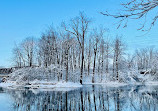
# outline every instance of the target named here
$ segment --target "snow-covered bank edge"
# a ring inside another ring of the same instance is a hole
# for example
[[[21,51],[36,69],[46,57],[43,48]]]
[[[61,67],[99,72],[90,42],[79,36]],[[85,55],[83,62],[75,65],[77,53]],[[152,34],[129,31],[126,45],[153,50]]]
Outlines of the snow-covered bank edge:
[[[88,82],[82,83],[84,84],[82,85],[79,83],[67,82],[63,81],[57,82],[53,82],[43,81],[35,80],[31,82],[29,82],[29,85],[24,85],[18,84],[14,81],[8,81],[5,83],[0,83],[0,87],[10,89],[29,88],[31,90],[49,91],[69,91],[74,90],[80,88],[84,85],[96,85],[100,85],[108,87],[121,87],[131,85],[137,86],[138,85],[144,85],[148,86],[153,85],[158,86],[158,82],[150,81],[151,82],[139,83],[134,83],[130,84],[126,83],[122,83],[115,81],[116,82],[112,81],[103,83],[92,83]]]
[[[5,83],[0,83],[0,87],[1,87],[9,89],[15,89],[24,88],[35,89],[46,90],[65,91],[70,91],[72,88],[72,90],[74,89],[81,88],[82,86],[82,85],[78,83],[68,82],[63,81],[57,82],[52,82],[42,81],[34,80],[36,81],[29,82],[29,85],[25,85],[15,83],[17,82],[9,81]]]
[[[150,82],[145,82],[144,85],[148,86],[152,85],[151,86],[153,85],[154,87],[154,85],[157,86],[158,86],[158,82],[156,81],[148,81]]]
[[[111,82],[99,83],[87,83],[89,82],[82,84],[85,85],[100,85],[110,87],[121,87],[130,85],[133,86],[145,85],[146,86],[158,86],[158,82],[156,81],[142,82],[128,83],[122,83],[115,81],[116,82],[112,81]]]
[[[63,81],[57,82],[51,82],[43,81],[35,80],[31,82],[29,82],[29,85],[20,85],[15,83],[17,82],[9,81],[5,83],[0,83],[0,87],[9,88],[15,88],[13,89],[21,87],[25,88],[36,89],[52,89],[63,88],[61,89],[68,88],[79,88],[83,86],[84,85],[99,85],[111,87],[118,87],[130,85],[127,83],[122,83],[115,81],[111,81],[103,83],[98,83],[84,82],[82,86],[80,83],[67,82]]]
[[[99,83],[89,83],[87,82],[83,84],[86,85],[99,85],[111,87],[119,87],[128,85],[130,84],[117,82],[110,81],[112,82]]]

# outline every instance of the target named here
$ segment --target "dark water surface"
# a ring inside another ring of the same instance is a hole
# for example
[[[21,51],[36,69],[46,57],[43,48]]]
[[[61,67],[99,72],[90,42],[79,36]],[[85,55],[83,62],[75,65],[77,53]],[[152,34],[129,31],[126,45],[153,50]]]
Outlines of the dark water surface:
[[[34,90],[24,89],[18,90],[13,89],[11,90],[0,88],[0,111],[158,111],[158,86],[127,86],[116,88],[103,86],[103,85],[86,85],[81,88],[70,91],[46,91],[40,91],[36,89]]]

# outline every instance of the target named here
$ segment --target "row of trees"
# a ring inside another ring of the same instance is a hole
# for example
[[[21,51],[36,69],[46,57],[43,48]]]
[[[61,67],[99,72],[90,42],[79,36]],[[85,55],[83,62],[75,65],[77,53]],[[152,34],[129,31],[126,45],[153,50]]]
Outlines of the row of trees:
[[[33,61],[35,60],[33,60],[35,57],[35,42],[33,36],[32,38],[30,37],[28,38],[26,38],[19,46],[15,45],[15,48],[13,50],[14,57],[13,59],[16,66],[17,67],[21,67],[19,68],[23,67],[28,66],[30,67],[33,66]]]
[[[54,66],[62,72],[65,71],[65,80],[68,81],[71,76],[71,74],[75,72],[80,70],[80,83],[83,84],[83,77],[91,76],[93,84],[96,80],[94,76],[99,75],[100,79],[101,82],[105,76],[106,78],[109,73],[111,75],[113,80],[117,80],[120,81],[121,79],[119,72],[122,70],[129,68],[130,69],[134,67],[138,66],[138,70],[146,68],[148,71],[150,59],[153,59],[155,53],[151,49],[149,54],[137,50],[135,55],[131,57],[124,53],[126,48],[124,43],[122,42],[121,37],[117,37],[113,39],[107,36],[106,35],[106,29],[102,28],[90,30],[90,19],[85,15],[82,12],[79,16],[71,20],[67,26],[66,23],[62,23],[61,29],[57,31],[53,28],[49,28],[46,32],[42,34],[41,38],[38,41],[34,38],[28,38],[21,43],[20,45],[16,45],[13,51],[14,55],[14,62],[17,67],[32,67],[37,66],[41,67],[42,66],[46,67]],[[63,79],[63,74],[61,73],[59,78]]]

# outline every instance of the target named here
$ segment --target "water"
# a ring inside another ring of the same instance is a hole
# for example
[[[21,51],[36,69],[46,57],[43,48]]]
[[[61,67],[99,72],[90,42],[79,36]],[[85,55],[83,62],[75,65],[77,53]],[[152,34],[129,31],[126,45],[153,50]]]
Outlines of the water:
[[[66,92],[64,91],[40,91],[36,89],[34,90],[25,89],[15,90],[16,89],[9,90],[0,88],[0,111],[84,111],[136,111],[158,111],[158,86],[126,86],[117,88],[107,87],[100,85],[96,85],[92,86],[90,85],[86,85],[81,88],[74,90]]]

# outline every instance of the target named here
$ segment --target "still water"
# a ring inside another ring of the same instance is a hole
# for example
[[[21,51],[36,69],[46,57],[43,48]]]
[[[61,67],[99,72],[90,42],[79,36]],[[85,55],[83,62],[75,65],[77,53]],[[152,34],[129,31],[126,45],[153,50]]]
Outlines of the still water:
[[[40,91],[36,89],[35,90],[25,89],[21,89],[17,90],[13,89],[11,90],[0,88],[0,111],[158,111],[158,86],[127,86],[116,88],[112,87],[108,87],[100,85],[86,85],[81,88],[68,91],[63,91],[59,90],[53,91],[49,90]]]

